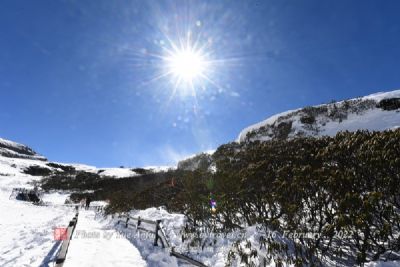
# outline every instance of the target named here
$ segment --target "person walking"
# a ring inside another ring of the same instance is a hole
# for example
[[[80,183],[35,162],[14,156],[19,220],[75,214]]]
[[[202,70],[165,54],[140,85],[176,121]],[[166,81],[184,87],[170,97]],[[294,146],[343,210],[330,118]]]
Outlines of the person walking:
[[[86,199],[86,210],[89,209],[90,204],[91,200],[92,199],[88,196]]]

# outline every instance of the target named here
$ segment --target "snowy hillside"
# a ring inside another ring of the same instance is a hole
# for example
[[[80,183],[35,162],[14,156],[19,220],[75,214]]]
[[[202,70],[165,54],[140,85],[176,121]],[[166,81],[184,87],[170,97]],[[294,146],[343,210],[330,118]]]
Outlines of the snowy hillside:
[[[400,90],[390,92],[373,94],[365,97],[337,102],[287,111],[273,116],[263,121],[246,128],[241,132],[238,138],[238,142],[253,141],[257,140],[264,141],[275,139],[284,139],[303,136],[334,136],[338,131],[375,130],[379,131],[396,128],[400,126]]]
[[[10,158],[0,155],[0,233],[2,237],[0,241],[0,266],[53,266],[55,257],[61,246],[61,242],[54,239],[53,232],[56,227],[66,227],[75,213],[75,208],[63,205],[69,194],[61,192],[46,193],[41,197],[46,205],[35,205],[29,202],[16,200],[10,196],[13,188],[33,188],[32,181],[36,181],[44,177],[37,175],[29,175],[24,171],[33,166],[56,172],[56,167],[48,166],[46,161],[33,159]],[[107,238],[93,239],[94,238],[83,239],[74,236],[68,257],[67,266],[80,266],[89,265],[95,258],[105,266],[146,266],[146,262],[142,258],[138,250],[127,239],[117,238],[111,240]],[[96,222],[93,211],[82,211],[79,220],[77,233],[85,231],[105,233],[105,227]],[[78,165],[77,168],[88,170],[87,166]],[[115,172],[108,170],[108,174],[119,174]],[[13,142],[3,141],[11,144]],[[111,229],[107,231],[113,233]],[[82,251],[86,252],[82,256]]]
[[[4,139],[0,138],[0,175],[3,174],[17,176],[20,174],[32,174],[30,169],[36,170],[40,172],[39,174],[46,173],[50,174],[63,172],[67,170],[79,171],[93,173],[97,174],[101,177],[121,178],[138,176],[144,172],[150,172],[154,173],[164,171],[175,168],[170,166],[151,166],[143,168],[127,168],[123,167],[105,168],[100,168],[88,165],[76,163],[70,163],[50,162],[43,156],[37,153],[28,146]],[[0,181],[1,185],[4,181]]]
[[[30,148],[24,145],[14,142],[0,138],[0,156],[14,158],[19,158],[32,159],[45,161],[48,160],[44,157],[38,154]]]
[[[44,177],[39,173],[58,173],[69,170],[99,173],[103,176],[118,178],[137,175],[133,170],[122,168],[115,168],[99,169],[95,167],[81,164],[66,164],[49,162],[41,156],[28,147],[8,140],[0,139],[0,233],[2,237],[0,241],[0,266],[53,266],[55,256],[61,245],[60,241],[54,240],[53,232],[56,227],[66,227],[75,213],[75,208],[63,205],[70,194],[66,192],[51,192],[41,195],[45,205],[38,205],[25,201],[20,201],[11,196],[12,188],[20,188],[33,189],[34,183]],[[105,239],[86,239],[76,238],[73,242],[67,264],[69,266],[75,266],[88,265],[95,258],[102,256],[102,266],[146,266],[146,262],[142,258],[138,250],[127,240],[119,238],[113,240]],[[82,211],[79,218],[78,231],[97,231],[103,234],[104,227],[95,221],[93,217],[93,211]],[[82,256],[81,251],[85,251],[86,258]]]
[[[193,233],[184,231],[188,226],[190,221],[183,214],[167,212],[164,208],[157,208],[165,203],[154,201],[164,197],[170,199],[181,193],[181,197],[174,199],[189,205],[185,192],[175,185],[176,175],[157,177],[154,173],[169,171],[171,167],[121,168],[99,168],[82,164],[70,164],[51,162],[27,146],[0,138],[0,232],[2,236],[0,243],[0,266],[47,266],[51,263],[60,244],[53,237],[53,228],[66,226],[75,213],[74,209],[63,204],[74,190],[62,189],[52,189],[42,197],[46,205],[36,205],[9,197],[12,189],[17,187],[34,188],[34,182],[50,175],[55,176],[55,184],[59,185],[62,181],[71,184],[70,178],[77,183],[82,180],[84,186],[88,179],[108,180],[106,190],[116,189],[112,196],[116,204],[125,204],[133,199],[134,207],[138,207],[140,200],[149,202],[150,208],[130,211],[131,215],[150,220],[160,219],[171,244],[179,251],[183,252],[210,266],[226,266],[228,255],[249,251],[248,243],[257,248],[262,246],[262,235],[268,232],[262,232],[260,224],[248,225],[243,223],[243,229],[236,229],[229,238],[225,236],[214,239],[207,237],[196,245],[196,238]],[[235,143],[231,147],[247,146],[246,141],[282,139],[291,139],[298,136],[333,136],[340,131],[355,131],[360,129],[377,130],[378,131],[400,127],[400,90],[376,94],[364,97],[284,112],[243,130],[239,137],[241,144]],[[77,230],[72,240],[65,266],[80,266],[93,264],[93,259],[97,259],[105,266],[186,266],[170,256],[169,251],[153,247],[153,239],[137,238],[122,225],[117,223],[118,218],[97,216],[92,210],[81,210]],[[215,173],[215,158],[212,151],[194,156],[180,162],[177,167],[177,171],[207,170]],[[151,189],[136,193],[140,198],[126,198],[134,195],[134,190],[140,187],[141,180],[152,181]],[[365,266],[400,266],[400,261],[389,262],[368,262]],[[294,252],[285,236],[278,234],[276,242],[289,247],[289,254]],[[244,164],[240,173],[246,173],[248,166],[260,168],[260,173],[264,173],[263,164]],[[271,255],[264,243],[264,248],[255,252],[267,258]],[[97,233],[98,239],[79,237],[84,233]],[[247,156],[237,160],[241,162],[254,160]],[[85,193],[94,188],[77,187]],[[235,165],[227,165],[226,170],[236,170]],[[232,260],[234,266],[242,266],[241,262]],[[86,175],[81,180],[75,178],[82,173]],[[135,177],[132,179],[112,179],[112,178]],[[276,266],[272,260],[267,266]],[[240,187],[241,197],[246,196]],[[339,265],[327,262],[326,266]],[[149,179],[151,175],[155,176],[154,181]],[[224,156],[229,154],[222,154],[223,148],[218,151]],[[396,253],[393,259],[400,259]],[[195,193],[199,187],[193,186]],[[187,239],[182,238],[184,234],[188,235]],[[198,231],[207,229],[193,228]],[[217,208],[223,210],[223,204]],[[242,154],[247,155],[244,148]],[[220,198],[228,194],[220,194]],[[230,146],[225,148],[228,153]],[[192,181],[197,181],[195,175]]]
[[[66,225],[73,215],[73,211],[69,208],[63,207],[57,205],[49,207],[43,206],[37,206],[30,203],[9,198],[12,189],[17,187],[32,188],[32,181],[40,179],[40,176],[31,176],[23,171],[33,165],[47,168],[45,158],[40,156],[25,146],[12,142],[1,139],[0,168],[0,232],[2,237],[0,240],[0,266],[42,266],[52,255],[52,251],[58,247],[59,243],[54,241],[52,236],[54,227]],[[45,194],[44,201],[52,203],[63,203],[67,195],[55,193],[57,194]],[[13,154],[8,152],[13,150]],[[11,154],[14,158],[10,158]]]

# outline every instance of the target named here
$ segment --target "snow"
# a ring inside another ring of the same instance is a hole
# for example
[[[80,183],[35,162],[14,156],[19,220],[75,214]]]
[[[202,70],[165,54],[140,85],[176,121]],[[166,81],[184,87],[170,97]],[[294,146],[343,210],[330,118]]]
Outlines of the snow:
[[[31,181],[40,179],[43,177],[35,176],[31,176],[23,173],[23,170],[30,166],[35,165],[45,168],[49,168],[48,167],[45,162],[38,160],[27,159],[13,158],[9,158],[0,156],[0,189],[7,189],[11,190],[14,187],[34,187],[31,185],[26,185]]]
[[[3,188],[0,192],[0,232],[1,236],[0,243],[0,266],[38,266],[45,262],[49,261],[54,255],[52,248],[58,246],[58,242],[53,240],[53,228],[68,225],[68,221],[73,217],[73,213],[72,209],[64,207],[58,207],[36,206],[30,203],[9,199],[10,191]],[[0,176],[0,180],[9,179],[9,177]]]
[[[70,194],[63,192],[55,192],[47,193],[42,196],[45,206],[40,206],[27,202],[9,199],[12,189],[17,187],[26,188],[33,188],[32,181],[39,180],[42,176],[32,176],[24,173],[24,169],[34,165],[50,169],[55,169],[47,166],[47,162],[41,160],[4,157],[0,155],[0,247],[0,266],[52,266],[62,242],[54,240],[53,232],[56,227],[66,227],[75,214],[74,207],[62,206]],[[74,235],[69,248],[65,265],[70,266],[177,266],[175,258],[171,257],[167,251],[157,251],[152,247],[152,243],[146,242],[148,249],[147,259],[145,261],[136,246],[134,241],[118,234],[110,218],[96,217],[94,211],[84,211],[80,213],[75,234],[86,232],[97,232],[104,239],[85,239]],[[116,168],[106,168],[106,174],[118,177],[133,176],[134,172],[128,169]],[[79,170],[97,173],[99,169],[95,167],[82,164],[73,164],[72,166]],[[103,200],[90,203],[94,205],[107,205]],[[152,171],[160,171],[167,168],[157,168]],[[71,166],[71,164],[57,163],[62,165]],[[8,144],[14,144],[11,140]]]
[[[34,152],[33,150],[26,146],[18,143],[0,138],[0,146],[6,146],[4,147],[0,147],[0,156],[2,152],[10,155],[17,156],[21,158],[25,158],[39,160],[45,161],[47,159],[46,158]],[[12,150],[14,147],[17,151],[20,150],[24,150],[33,155],[22,154]]]
[[[257,226],[248,227],[243,231],[237,231],[227,236],[223,236],[209,237],[205,247],[203,248],[189,245],[194,238],[189,238],[182,242],[182,231],[186,223],[186,220],[183,214],[171,213],[162,208],[149,208],[145,210],[133,210],[129,213],[131,217],[139,217],[143,219],[154,220],[162,220],[161,226],[171,246],[175,248],[175,251],[184,254],[209,266],[218,267],[222,267],[226,266],[227,255],[231,249],[234,242],[241,238],[245,237],[245,240],[250,240],[255,248],[260,247],[259,238],[261,233],[256,230]],[[193,266],[183,261],[180,261],[168,255],[169,249],[163,250],[157,247],[153,247],[153,236],[142,235],[143,238],[137,238],[138,234],[134,228],[125,228],[124,223],[116,225],[117,219],[110,221],[109,226],[113,225],[121,232],[128,236],[134,237],[131,240],[139,250],[150,266]],[[280,242],[289,242],[283,237],[277,236],[276,240]],[[150,230],[153,226],[142,223],[140,226]],[[258,250],[260,254],[267,254],[267,247],[263,250]],[[273,260],[267,267],[276,266]],[[234,267],[240,265],[237,261]],[[214,244],[214,237],[217,243]]]
[[[167,212],[164,208],[158,208],[152,207],[154,208],[149,208],[145,210],[134,210],[129,213],[133,217],[138,217],[155,221],[158,220],[162,220],[162,226],[165,230],[165,232],[172,242],[172,246],[179,244],[174,242],[180,239],[180,235],[177,234],[182,228],[185,224],[186,220],[184,214],[171,213]]]
[[[364,99],[372,99],[376,101],[380,101],[383,99],[392,98],[396,98],[400,97],[400,89],[396,90],[395,90],[387,92],[379,92],[362,97]]]
[[[12,141],[1,138],[0,139],[0,144],[5,145],[3,146],[14,147],[20,149],[27,149],[33,152],[34,151],[30,149],[25,145]]]
[[[270,125],[274,123],[279,117],[285,116],[289,114],[297,111],[301,109],[296,109],[294,110],[290,110],[280,113],[274,115],[260,122],[259,122],[247,127],[241,131],[236,141],[238,142],[242,141],[246,137],[247,133],[251,132],[265,125]]]
[[[130,168],[126,167],[127,168],[103,168],[97,169],[97,173],[99,173],[99,175],[104,177],[104,176],[116,178],[122,178],[139,176],[140,174],[137,173]],[[167,171],[171,169],[173,169],[173,167],[169,166],[150,166],[142,168],[154,172],[160,172]]]
[[[165,172],[169,170],[175,170],[176,168],[176,166],[167,166],[169,165],[163,166],[153,166],[149,165],[149,166],[142,167],[145,169],[150,170],[154,172]]]
[[[147,266],[140,253],[134,245],[122,236],[117,233],[116,230],[97,220],[95,220],[96,215],[94,211],[81,210],[78,217],[78,222],[75,231],[71,240],[64,266],[64,267],[87,266],[105,266],[103,267],[112,266]]]
[[[364,266],[367,267],[396,267],[400,266],[400,261],[391,261],[387,262],[383,261],[378,261],[376,262],[370,262],[365,264]]]
[[[130,177],[137,176],[138,174],[130,169],[128,168],[102,168],[100,174],[100,176],[105,176],[117,178]]]
[[[108,219],[108,225],[117,229],[119,233],[120,233],[127,237],[140,251],[142,257],[146,259],[148,266],[155,267],[172,267],[185,266],[185,264],[179,264],[177,259],[169,254],[169,249],[163,249],[160,247],[153,247],[154,238],[154,234],[150,234],[142,231],[138,231],[131,227],[127,228],[122,224],[117,224],[118,218],[113,219]],[[170,240],[179,240],[180,236],[176,235],[175,232],[180,230],[183,224],[184,218],[183,214],[171,214],[163,209],[157,208],[150,208],[145,210],[139,210],[131,211],[130,215],[137,218],[139,215],[142,219],[146,219],[154,221],[160,219],[163,221],[162,228],[166,233]],[[155,226],[144,223],[140,226],[146,229],[154,231]],[[175,243],[171,244],[175,246]]]
[[[291,110],[271,116],[265,120],[250,126],[241,131],[236,141],[241,142],[245,140],[247,134],[260,128],[267,125],[271,126],[280,119],[287,117],[281,121],[292,121],[292,132],[288,137],[292,137],[301,132],[306,135],[317,136],[322,136],[327,135],[332,136],[336,135],[339,131],[355,131],[360,130],[381,131],[396,128],[400,126],[400,113],[398,110],[388,111],[373,107],[359,114],[349,113],[347,117],[341,121],[334,121],[325,117],[322,118],[318,117],[316,118],[319,131],[317,134],[313,131],[305,129],[303,124],[300,121],[300,116],[296,112],[302,109]],[[392,98],[400,98],[400,90],[395,90],[395,91],[373,94],[360,98],[363,100],[373,100],[377,103],[383,99]],[[272,138],[266,134],[255,138],[254,139],[262,141],[266,141]],[[343,103],[345,101],[339,101],[337,104]],[[318,105],[314,107],[320,107],[325,105]]]
[[[46,263],[52,259],[59,244],[59,242],[53,240],[53,228],[60,226],[66,226],[74,213],[70,208],[59,206],[37,206],[28,202],[18,201],[9,197],[14,187],[32,188],[34,186],[29,182],[43,178],[36,176],[31,176],[23,173],[23,169],[33,165],[37,165],[42,167],[46,167],[46,162],[30,159],[10,158],[0,156],[0,233],[1,237],[0,242],[0,266],[38,266]],[[47,201],[52,202],[58,199],[62,203],[65,199],[66,195],[57,193],[43,196]],[[4,142],[4,138],[0,141]]]
[[[74,163],[70,163],[66,164],[64,163],[60,163],[54,162],[61,165],[71,166],[73,167],[78,171],[83,171],[88,172],[97,173],[98,169],[94,166],[84,164]]]
[[[24,169],[34,165],[50,169],[43,157],[37,154],[29,158],[16,158],[4,157],[0,155],[0,266],[48,266],[53,261],[61,243],[53,239],[53,231],[55,227],[66,227],[75,214],[75,209],[63,205],[69,194],[62,192],[54,192],[43,195],[43,199],[47,206],[39,206],[9,198],[12,188],[16,187],[33,188],[32,181],[38,180],[43,177],[24,174]],[[98,215],[93,211],[80,210],[77,227],[73,236],[68,252],[65,266],[166,266],[190,266],[169,255],[169,250],[153,246],[154,236],[144,235],[139,236],[135,229],[127,228],[120,224],[116,225],[117,219]],[[162,220],[162,227],[171,245],[175,247],[177,251],[188,255],[210,266],[225,266],[227,255],[234,243],[242,233],[236,232],[230,237],[217,238],[215,245],[207,246],[203,249],[189,246],[188,240],[182,241],[182,230],[187,222],[183,214],[170,213],[162,208],[150,208],[145,210],[131,210],[130,215],[135,217],[139,216],[144,219],[155,220]],[[360,129],[375,130],[381,131],[400,127],[400,111],[387,111],[373,107],[359,114],[351,113],[343,121],[320,121],[318,135],[326,135],[333,136],[339,131],[355,131]],[[67,166],[73,166],[76,170],[97,173],[103,176],[109,176],[117,178],[130,177],[139,175],[129,168],[102,168],[81,164],[74,164],[56,163]],[[275,115],[263,121],[248,127],[240,133],[238,140],[243,140],[247,133],[268,124],[272,126],[280,117],[289,115],[300,109],[296,109]],[[245,228],[243,241],[248,240],[256,247],[260,247],[258,243],[260,232],[256,230],[257,225]],[[390,92],[373,94],[362,98],[378,101],[387,98],[400,97],[400,90]],[[392,261],[388,262],[378,261],[364,264],[368,267],[387,267],[400,266],[400,261]],[[307,132],[301,123],[299,115],[292,115],[294,133],[300,130],[312,136],[312,131]],[[154,172],[167,171],[177,167],[165,166],[149,166],[143,168],[150,169]],[[26,148],[26,146],[0,138],[0,143],[8,147]],[[3,152],[10,155],[23,156],[9,148],[1,148]],[[106,205],[105,202],[92,202],[93,205]],[[260,136],[261,140],[269,140],[269,136]],[[282,238],[278,237],[281,242],[288,242]],[[258,250],[260,255],[267,252]],[[275,266],[273,261],[267,266]],[[213,237],[208,240],[213,242]],[[148,228],[154,226],[142,226]]]
[[[33,176],[22,173],[24,169],[33,165],[49,168],[45,162],[38,160],[14,158],[8,158],[0,156],[0,215],[0,233],[2,237],[0,241],[0,266],[47,266],[54,261],[57,252],[62,242],[54,240],[53,235],[54,227],[66,227],[75,214],[74,208],[62,206],[70,194],[59,192],[44,194],[42,198],[47,206],[38,206],[28,202],[9,199],[12,189],[16,187],[33,188],[31,182],[43,178],[39,176]],[[79,217],[76,234],[80,231],[93,232],[97,231],[103,236],[116,236],[111,240],[106,238],[97,240],[73,238],[67,256],[66,266],[99,266],[99,262],[103,266],[147,266],[136,247],[125,238],[117,238],[116,231],[106,227],[94,218],[94,211],[82,211]],[[88,165],[75,165],[80,169],[97,171]],[[109,168],[109,173],[115,173],[120,168]],[[91,204],[105,205],[104,201]],[[117,173],[121,176],[126,174]]]
[[[68,198],[70,194],[69,193],[65,193],[55,192],[54,193],[44,194],[42,197],[43,202],[48,203],[54,205],[62,205],[64,204],[66,199]]]
[[[1,138],[0,139],[0,144],[5,144],[3,145],[9,146],[20,147],[20,148],[24,147],[24,146],[18,143],[8,140]]]
[[[222,267],[226,266],[227,256],[236,240],[241,240],[240,247],[245,251],[250,251],[247,247],[247,241],[251,242],[251,249],[255,249],[259,255],[269,258],[269,248],[261,245],[260,240],[261,235],[265,236],[265,231],[260,231],[261,225],[248,226],[243,230],[238,230],[226,236],[210,236],[204,248],[188,246],[192,239],[188,239],[182,242],[181,235],[186,222],[185,218],[182,214],[170,213],[162,208],[151,208],[144,210],[132,210],[129,214],[134,218],[139,216],[143,219],[156,220],[162,220],[162,228],[165,233],[167,238],[171,245],[178,252],[189,256],[209,266],[218,267]],[[131,242],[139,249],[142,255],[150,266],[191,266],[191,265],[173,258],[168,255],[168,249],[162,249],[158,247],[153,247],[153,236],[142,235],[142,238],[138,238],[138,234],[134,228],[125,228],[124,223],[116,225],[117,219],[106,218],[109,222],[109,226],[113,227],[130,238]],[[274,238],[275,242],[288,245],[288,251],[278,254],[274,257],[283,259],[290,255],[295,255],[294,243],[284,235],[274,231],[268,230],[267,232],[270,238]],[[400,261],[388,261],[390,262],[377,261],[364,264],[367,267],[396,267],[400,266]],[[268,267],[274,267],[279,266],[273,259],[265,265]],[[344,266],[334,262],[326,261],[324,266]],[[239,258],[230,266],[243,266]],[[150,230],[153,226],[142,223],[140,226]],[[255,267],[259,264],[258,260],[254,259]],[[287,264],[284,266],[296,266],[293,264]]]
[[[323,135],[335,136],[337,132],[346,130],[351,131],[356,131],[360,129],[374,131],[380,131],[392,129],[400,126],[400,113],[396,111],[384,111],[377,109],[372,109],[367,111],[362,115],[353,114],[349,114],[347,119],[341,122],[333,121],[328,122],[321,133]]]
[[[138,176],[139,174],[132,170],[133,168],[126,167],[122,168],[115,167],[99,168],[99,167],[82,164],[74,163],[63,163],[53,162],[60,165],[75,167],[74,168],[78,171],[83,171],[93,173],[98,173],[100,176],[105,177],[122,178]],[[154,172],[158,172],[167,171],[171,169],[176,169],[176,167],[174,166],[145,166],[147,167],[143,167],[143,169],[150,170]]]

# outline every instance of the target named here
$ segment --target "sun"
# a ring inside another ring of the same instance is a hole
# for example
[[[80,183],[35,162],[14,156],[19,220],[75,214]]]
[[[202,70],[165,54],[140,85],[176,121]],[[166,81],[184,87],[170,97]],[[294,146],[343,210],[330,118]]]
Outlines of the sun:
[[[183,96],[187,96],[189,95],[196,96],[200,89],[204,91],[208,83],[212,82],[210,76],[214,66],[208,42],[201,43],[197,37],[194,42],[192,34],[189,30],[187,34],[177,38],[174,42],[173,39],[166,36],[167,42],[162,46],[163,54],[159,57],[162,61],[162,66],[160,75],[156,78],[169,78],[172,85],[172,95],[179,93]]]
[[[138,69],[134,76],[142,79],[137,86],[141,88],[145,87],[154,93],[154,97],[158,102],[162,102],[160,96],[166,97],[165,105],[167,106],[175,101],[182,102],[196,106],[207,100],[214,101],[218,95],[226,94],[235,95],[230,93],[232,85],[228,80],[232,74],[235,68],[242,68],[242,56],[233,49],[237,46],[225,47],[231,43],[222,38],[225,34],[219,32],[218,27],[214,27],[214,22],[201,21],[202,14],[192,13],[185,9],[181,10],[180,4],[173,11],[173,16],[166,16],[162,13],[156,15],[160,20],[156,21],[154,31],[150,31],[148,36],[138,43],[127,44],[130,53],[126,58],[131,68]]]
[[[167,33],[162,33],[163,37],[159,40],[155,40],[155,43],[161,51],[154,52],[144,51],[145,55],[151,58],[154,69],[156,75],[143,84],[148,84],[157,81],[163,81],[163,88],[171,92],[168,103],[175,97],[179,97],[179,99],[190,99],[193,97],[197,103],[197,97],[201,95],[212,94],[215,92],[222,92],[224,89],[219,85],[218,81],[219,69],[228,63],[226,59],[216,58],[216,53],[213,47],[213,38],[209,37],[205,37],[200,34],[193,34],[190,30],[184,33],[168,35]]]
[[[181,81],[188,83],[193,83],[195,79],[196,79],[205,75],[205,71],[207,66],[207,63],[203,55],[198,51],[194,51],[189,47],[172,52],[170,56],[165,58],[168,70],[174,76]]]

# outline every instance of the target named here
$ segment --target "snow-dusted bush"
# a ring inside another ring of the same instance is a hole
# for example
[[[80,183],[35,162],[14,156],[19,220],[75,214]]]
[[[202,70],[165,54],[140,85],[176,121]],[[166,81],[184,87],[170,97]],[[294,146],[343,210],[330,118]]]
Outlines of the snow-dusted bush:
[[[265,246],[269,248],[268,254],[275,263],[306,264],[314,264],[334,261],[343,265],[355,264],[385,258],[389,251],[400,251],[398,239],[400,231],[400,188],[396,185],[400,184],[400,130],[381,132],[373,132],[339,133],[336,137],[312,138],[300,138],[288,141],[277,141],[224,145],[217,150],[214,155],[217,167],[216,174],[206,174],[214,180],[214,188],[208,190],[205,179],[199,176],[186,184],[180,193],[187,199],[185,210],[189,224],[186,228],[186,233],[213,232],[229,233],[242,230],[255,225],[261,225],[259,233],[264,239]],[[260,260],[252,247],[260,243],[245,239],[239,239],[229,255],[229,260],[238,260],[248,266]],[[293,248],[282,254],[282,246],[276,244],[276,239],[269,238],[269,231],[275,231],[286,238],[293,243]],[[210,211],[208,191],[213,193],[218,206],[216,212]],[[204,244],[205,240],[197,238],[191,241],[197,244]]]

